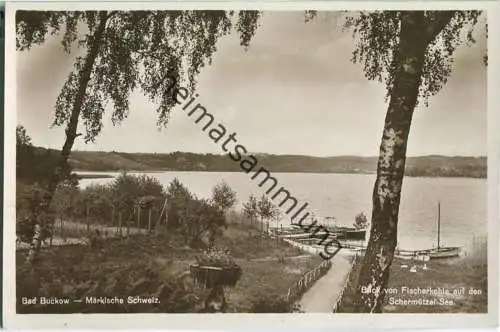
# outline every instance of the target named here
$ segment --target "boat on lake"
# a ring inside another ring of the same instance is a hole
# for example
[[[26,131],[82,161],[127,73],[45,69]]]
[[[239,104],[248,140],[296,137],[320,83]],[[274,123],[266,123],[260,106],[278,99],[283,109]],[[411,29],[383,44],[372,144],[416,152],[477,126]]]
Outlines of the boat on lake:
[[[428,257],[428,259],[438,259],[458,257],[461,252],[461,247],[451,246],[441,246],[441,237],[440,239],[441,229],[440,202],[438,202],[438,214],[437,223],[438,227],[437,234],[437,247],[435,248],[420,250],[411,251],[407,250],[396,250],[395,255],[396,257],[412,259],[415,258],[424,258]]]
[[[334,217],[326,217],[327,223],[317,225],[323,227],[323,229],[318,231],[318,229],[314,228],[309,229],[302,228],[298,225],[293,225],[286,227],[274,228],[271,232],[281,237],[297,239],[308,239],[306,238],[321,240],[325,240],[325,237],[330,238],[334,238],[340,240],[365,240],[366,233],[366,229],[362,229],[354,227],[331,225],[331,221],[327,222]]]
[[[459,247],[442,247],[441,244],[441,202],[438,202],[438,215],[437,222],[438,226],[437,237],[437,247],[435,248],[420,251],[420,255],[428,255],[431,259],[444,258],[451,258],[460,256],[461,248]]]
[[[333,230],[333,231],[338,233],[338,237],[339,239],[352,240],[365,240],[366,234],[366,229],[357,229],[353,227],[342,227],[338,228]]]
[[[428,255],[431,259],[448,258],[456,257],[460,255],[461,249],[460,247],[445,246],[441,246],[440,236],[441,230],[441,215],[440,202],[438,202],[438,214],[437,223],[438,227],[437,234],[437,246],[438,247],[422,251],[421,250],[422,254]]]
[[[352,227],[323,225],[327,231],[327,232],[322,231],[315,234],[309,234],[310,237],[306,237],[307,234],[297,228],[297,232],[302,233],[300,237],[298,236],[300,242],[304,244],[314,244],[321,240],[324,240],[325,234],[328,233],[329,237],[339,240],[343,248],[358,251],[362,251],[366,250],[366,246],[360,242],[365,239],[366,233],[366,229],[363,229]],[[426,261],[432,259],[441,259],[457,257],[461,254],[461,247],[453,246],[442,246],[441,241],[441,214],[440,201],[438,204],[438,212],[437,223],[438,227],[437,234],[437,247],[429,249],[409,250],[396,249],[394,255],[396,257],[404,259],[421,260]]]

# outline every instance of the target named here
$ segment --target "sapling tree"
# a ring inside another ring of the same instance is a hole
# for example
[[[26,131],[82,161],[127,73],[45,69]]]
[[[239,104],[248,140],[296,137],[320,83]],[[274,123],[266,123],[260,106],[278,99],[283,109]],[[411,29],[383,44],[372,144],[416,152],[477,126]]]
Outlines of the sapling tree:
[[[201,199],[193,198],[188,200],[184,209],[180,211],[181,231],[184,235],[186,243],[192,247],[197,247],[202,244],[204,237],[208,235],[209,241],[209,245],[213,246],[215,242],[215,237],[226,224],[226,219],[222,211],[217,207],[213,205],[206,199]]]
[[[237,201],[236,192],[224,181],[217,183],[212,190],[212,199],[213,203],[225,213],[235,205]]]
[[[187,208],[188,202],[194,199],[193,194],[176,178],[174,178],[167,188],[167,193],[168,207],[166,212],[168,217],[168,222],[167,227],[171,229],[179,228],[182,224],[181,216]]]
[[[73,69],[69,74],[56,101],[53,125],[65,127],[66,134],[59,161],[50,174],[43,206],[49,206],[58,184],[62,179],[62,170],[66,169],[68,159],[76,139],[82,135],[85,142],[93,142],[101,130],[107,104],[114,106],[110,118],[117,125],[129,115],[129,96],[132,91],[138,90],[155,103],[158,116],[158,125],[163,126],[167,124],[172,107],[176,104],[175,96],[169,94],[167,76],[176,77],[179,85],[186,79],[192,91],[196,85],[196,76],[204,65],[209,64],[219,38],[229,33],[234,27],[240,33],[242,46],[246,46],[256,29],[259,13],[242,11],[237,13],[221,11],[31,11],[20,10],[16,12],[16,46],[19,51],[27,51],[35,45],[44,43],[49,35],[62,35],[62,44],[66,52],[72,52],[77,47],[83,51],[76,57]],[[37,256],[40,240],[35,240],[26,259],[28,264]],[[84,133],[78,132],[79,125],[83,125]],[[42,229],[44,225],[38,225],[37,229]]]
[[[57,187],[54,195],[53,204],[56,216],[60,218],[61,230],[61,236],[63,236],[64,228],[63,226],[65,218],[66,219],[72,220],[74,216],[74,212],[75,204],[80,193],[79,188],[78,179],[74,176],[60,182]]]
[[[260,199],[257,203],[257,210],[262,222],[262,228],[265,222],[268,227],[270,221],[278,221],[281,216],[281,212],[279,208],[274,204],[272,202],[266,195],[262,195]]]
[[[250,195],[248,201],[243,204],[243,216],[247,219],[249,219],[251,224],[253,224],[256,220],[259,214],[258,207],[258,203],[257,199],[254,195]]]
[[[16,144],[18,148],[24,148],[31,147],[32,145],[32,141],[30,136],[28,135],[26,130],[24,126],[20,125],[19,125],[17,126],[16,127]]]

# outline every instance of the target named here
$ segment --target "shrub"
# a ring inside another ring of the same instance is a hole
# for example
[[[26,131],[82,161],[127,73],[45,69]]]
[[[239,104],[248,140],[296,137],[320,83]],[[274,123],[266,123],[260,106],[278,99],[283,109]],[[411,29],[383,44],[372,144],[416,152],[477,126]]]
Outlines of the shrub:
[[[72,182],[67,182],[61,183],[54,199],[54,203],[59,214],[63,216],[71,216],[80,220],[90,218],[92,224],[96,223],[107,224],[112,220],[114,212],[121,212],[125,221],[135,219],[134,215],[136,212],[135,207],[140,203],[142,208],[150,208],[159,210],[165,195],[164,189],[157,179],[146,175],[138,176],[123,173],[114,179],[112,183],[105,185],[97,184],[93,184],[80,191]],[[140,218],[147,218],[146,213]],[[141,225],[145,225],[145,222],[141,221]]]
[[[181,217],[181,213],[186,210],[186,207],[189,201],[193,199],[193,195],[189,191],[176,177],[168,186],[166,195],[169,201],[168,218],[168,228],[173,229],[180,227],[182,223]]]
[[[249,199],[243,206],[243,216],[253,224],[256,220],[259,215],[258,204],[256,197],[252,195],[250,195]]]
[[[26,186],[18,189],[17,197],[16,230],[17,237],[21,242],[30,243],[34,234],[34,228],[36,223],[40,224],[42,227],[41,239],[44,240],[51,236],[51,226],[53,222],[53,214],[51,210],[45,210],[44,207],[46,200],[45,195],[47,194],[46,190],[37,184]]]
[[[212,190],[212,200],[216,206],[225,212],[227,211],[235,205],[237,201],[236,197],[236,193],[226,182],[222,181],[215,186]]]
[[[109,185],[93,184],[78,192],[80,193],[75,200],[74,208],[72,212],[73,216],[80,219],[89,218],[91,219],[93,223],[105,223],[111,220],[111,208],[112,204],[111,199],[111,193],[112,189]]]
[[[184,236],[186,244],[193,248],[198,248],[206,246],[202,244],[204,237],[208,235],[209,245],[214,245],[216,236],[220,235],[222,227],[226,226],[226,219],[223,211],[205,199],[196,199],[176,178],[170,185],[167,191],[167,196],[169,200],[169,204],[168,215],[170,227],[179,228]]]
[[[146,197],[153,198],[153,202],[156,198],[158,208],[166,194],[164,188],[156,178],[144,175],[138,176],[130,175],[124,172],[114,179],[111,185],[111,201],[114,206],[126,215],[132,215],[134,212],[134,207],[142,198]]]
[[[363,212],[360,212],[360,213],[356,215],[355,220],[354,227],[357,229],[364,229],[366,228],[368,224],[368,220],[366,216]]]
[[[17,313],[129,313],[133,312],[152,313],[181,313],[196,312],[197,308],[202,305],[198,291],[190,281],[183,275],[165,274],[163,268],[149,261],[123,263],[119,265],[100,262],[97,257],[100,254],[94,253],[92,260],[93,264],[78,264],[71,258],[72,265],[68,265],[67,257],[62,264],[47,264],[30,273],[23,265],[18,267],[17,297],[62,297],[75,299],[96,296],[100,296],[112,298],[118,295],[123,298],[139,296],[144,297],[154,296],[159,299],[159,303],[128,304],[126,300],[124,304],[94,304],[82,302],[71,302],[65,305],[46,305],[38,303],[30,306],[22,305],[18,300]],[[86,259],[85,256],[79,259]]]
[[[223,267],[236,265],[233,258],[230,253],[229,249],[215,248],[211,248],[210,250],[203,251],[201,255],[196,256],[196,260],[199,265],[206,265],[210,266]]]
[[[251,313],[287,313],[291,312],[290,306],[287,300],[283,298],[278,298],[264,297],[252,302],[250,310]]]
[[[270,220],[271,221],[275,221],[279,220],[281,216],[281,212],[279,208],[274,204],[272,202],[267,196],[263,195],[262,195],[260,199],[257,203],[257,211],[262,221],[267,221],[268,224]]]

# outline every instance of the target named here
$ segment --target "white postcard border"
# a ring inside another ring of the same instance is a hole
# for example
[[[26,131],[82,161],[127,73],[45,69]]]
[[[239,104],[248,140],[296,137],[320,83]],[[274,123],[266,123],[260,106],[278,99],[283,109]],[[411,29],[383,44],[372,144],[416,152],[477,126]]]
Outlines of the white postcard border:
[[[5,17],[6,26],[5,65],[5,96],[4,195],[4,224],[3,245],[4,252],[3,277],[3,318],[6,327],[19,329],[58,328],[101,328],[144,329],[148,328],[173,329],[199,328],[206,329],[239,329],[274,328],[300,329],[327,328],[345,329],[360,328],[462,328],[467,327],[484,328],[496,326],[498,322],[499,211],[500,145],[500,117],[499,113],[500,97],[496,89],[500,86],[500,44],[496,41],[500,40],[499,2],[487,1],[383,2],[308,2],[304,1],[284,2],[210,2],[206,1],[188,2],[45,2],[7,2]],[[16,90],[16,61],[14,16],[17,9],[36,9],[52,10],[141,9],[230,9],[295,10],[316,9],[320,10],[431,9],[480,9],[487,10],[489,30],[488,43],[488,254],[488,314],[378,314],[374,315],[354,314],[169,314],[15,314],[15,249],[15,207],[16,203],[15,162]]]

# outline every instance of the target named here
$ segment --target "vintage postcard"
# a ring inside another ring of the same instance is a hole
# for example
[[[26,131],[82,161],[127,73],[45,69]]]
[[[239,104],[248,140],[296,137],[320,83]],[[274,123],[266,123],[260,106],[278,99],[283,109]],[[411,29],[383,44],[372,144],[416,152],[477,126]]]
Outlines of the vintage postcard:
[[[180,328],[334,328],[384,328],[493,327],[498,323],[498,194],[499,180],[498,99],[498,44],[487,42],[499,39],[498,3],[477,1],[472,3],[412,2],[404,3],[206,2],[8,3],[6,11],[6,68],[3,301],[5,326],[19,328],[65,327]]]

